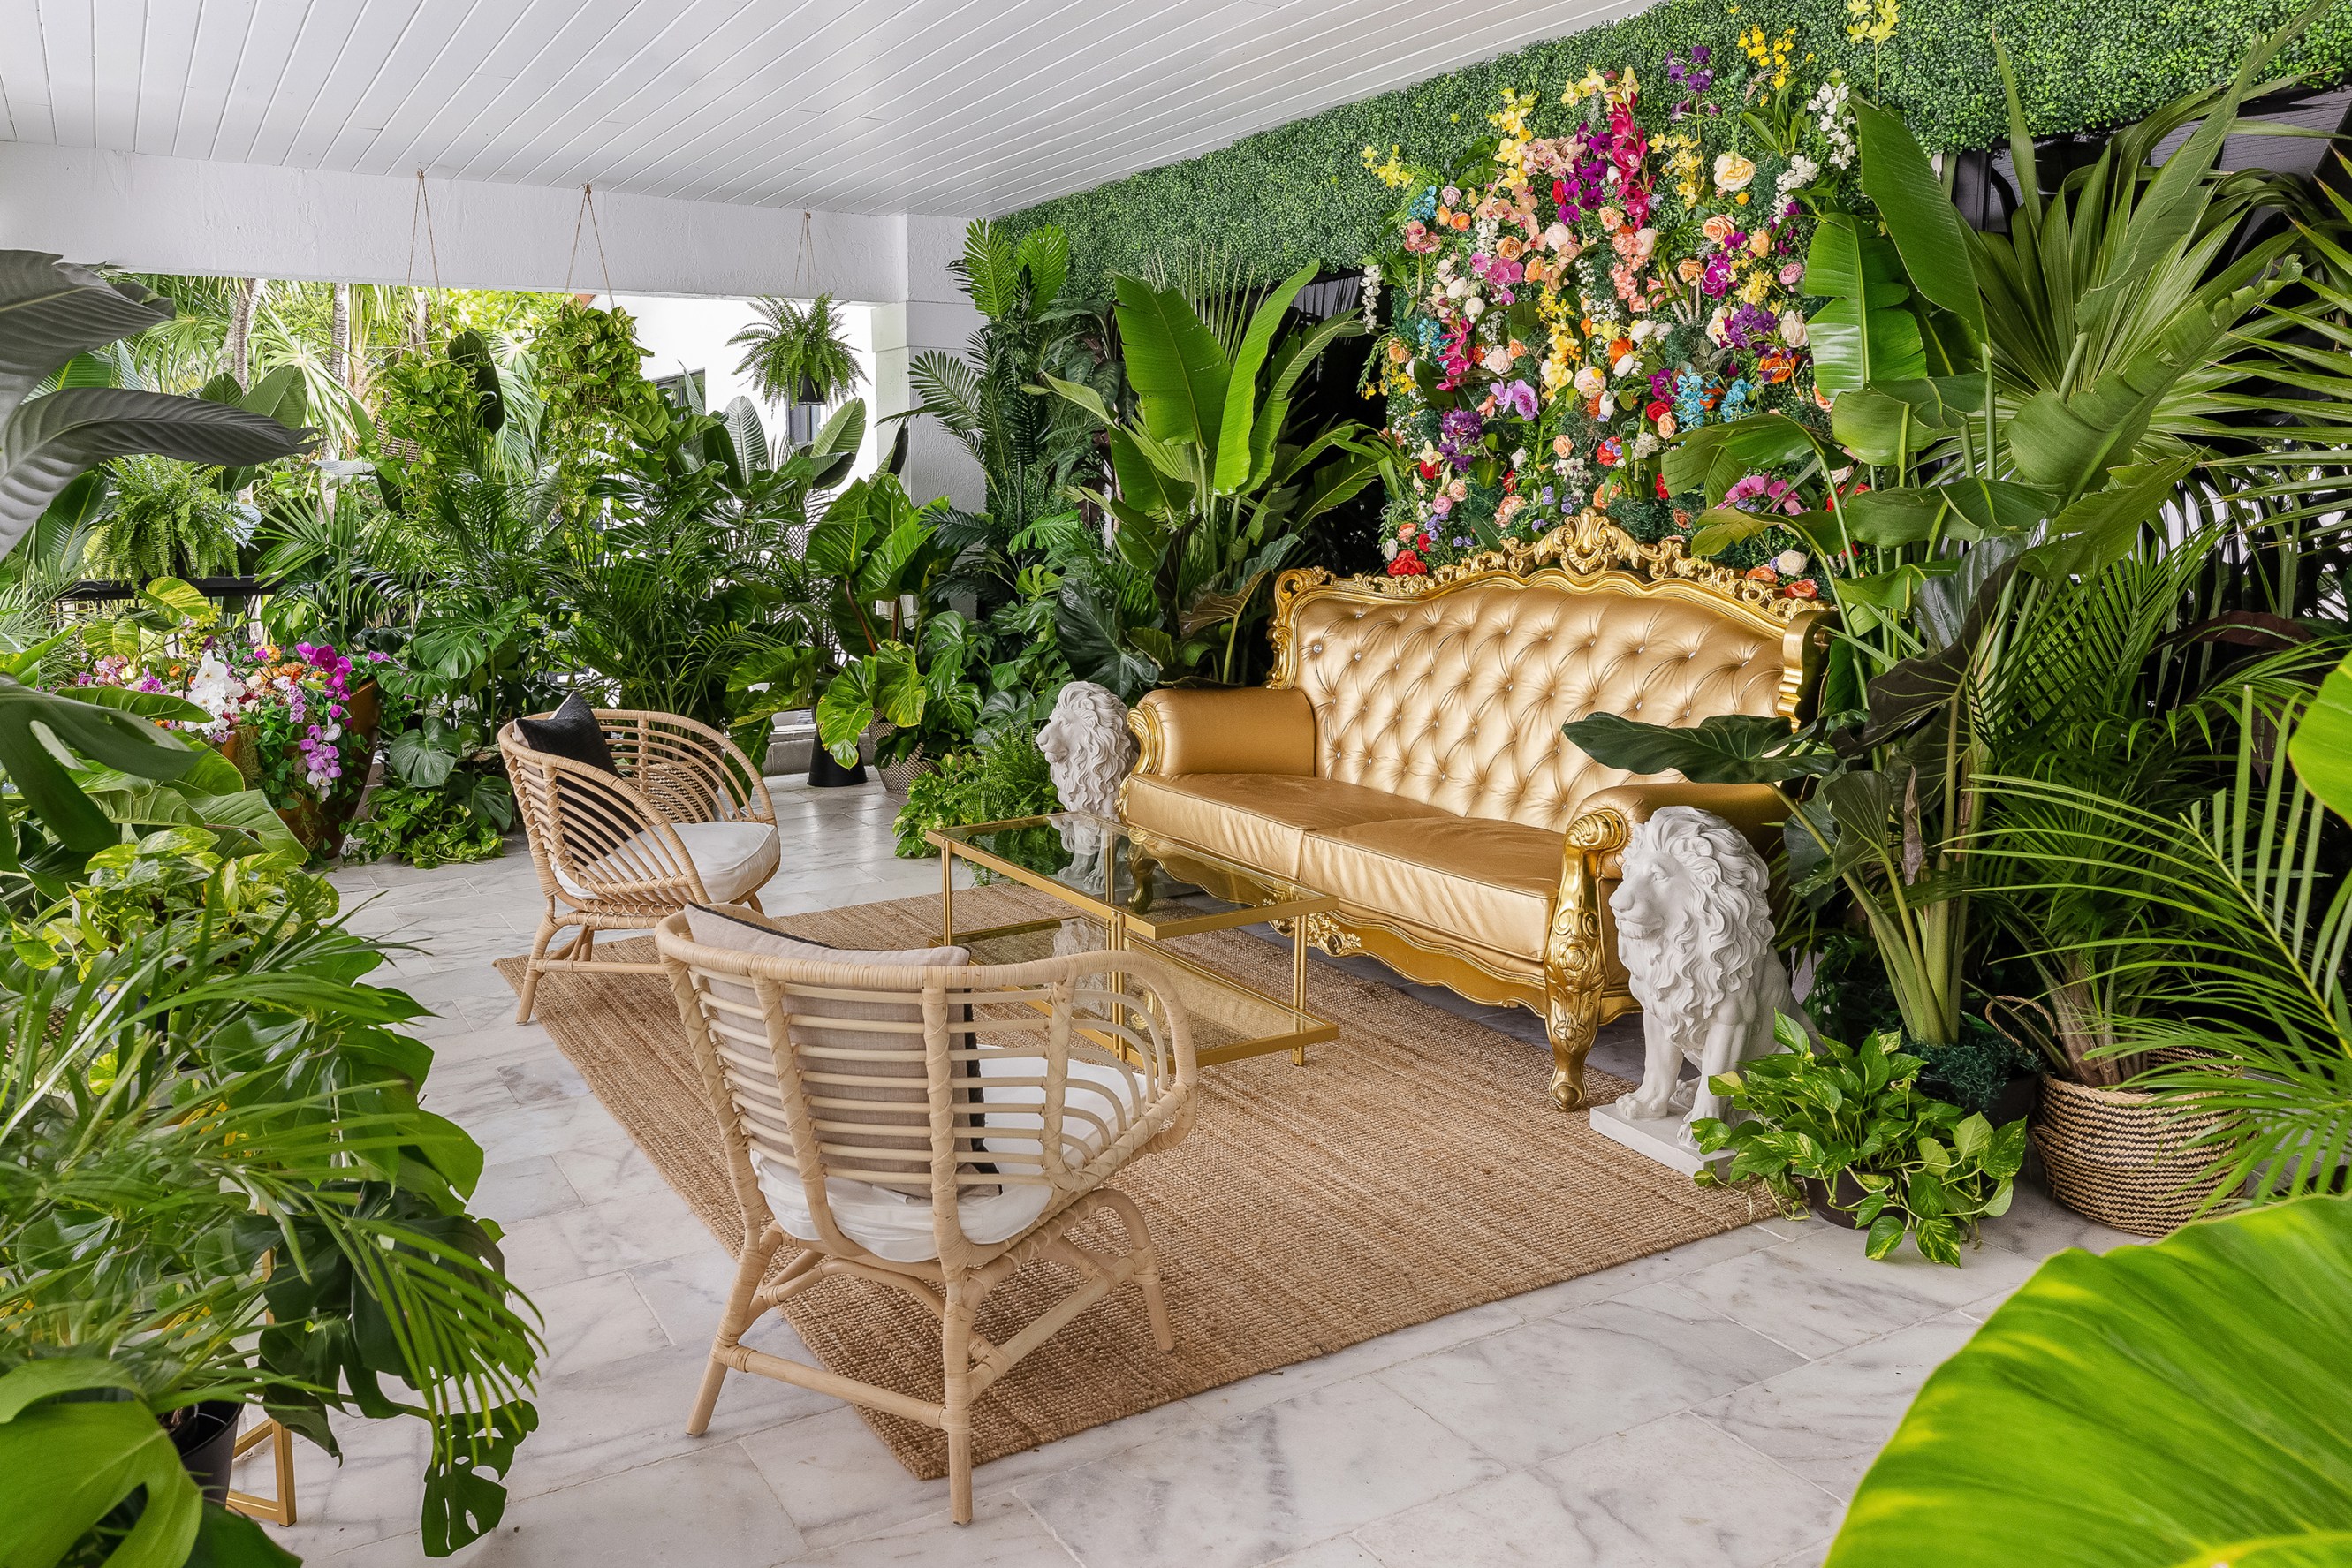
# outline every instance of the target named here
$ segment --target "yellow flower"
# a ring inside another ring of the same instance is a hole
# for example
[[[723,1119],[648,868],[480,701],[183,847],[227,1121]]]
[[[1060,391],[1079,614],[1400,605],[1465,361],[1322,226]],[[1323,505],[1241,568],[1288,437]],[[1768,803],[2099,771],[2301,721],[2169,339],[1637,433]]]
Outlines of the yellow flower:
[[[1857,44],[1867,43],[1874,47],[1881,46],[1894,35],[1899,20],[1899,0],[1848,0],[1847,11],[1851,18],[1846,30],[1850,40]]]
[[[1415,175],[1402,161],[1401,148],[1392,145],[1387,162],[1376,162],[1377,150],[1368,144],[1360,153],[1363,166],[1390,187],[1401,189],[1414,183]]]

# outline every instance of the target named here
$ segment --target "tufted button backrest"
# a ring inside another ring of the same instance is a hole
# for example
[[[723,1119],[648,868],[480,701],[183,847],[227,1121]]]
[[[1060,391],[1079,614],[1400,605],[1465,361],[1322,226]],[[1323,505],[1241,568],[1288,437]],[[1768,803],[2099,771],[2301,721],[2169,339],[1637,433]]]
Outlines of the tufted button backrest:
[[[1783,681],[1783,637],[1693,599],[1643,591],[1631,578],[1582,588],[1555,581],[1491,579],[1415,600],[1373,601],[1310,593],[1295,606],[1296,683],[1315,708],[1318,776],[1390,792],[1459,813],[1563,831],[1591,792],[1642,777],[1595,764],[1560,734],[1563,723],[1601,712],[1681,727],[1723,713],[1774,714]]]

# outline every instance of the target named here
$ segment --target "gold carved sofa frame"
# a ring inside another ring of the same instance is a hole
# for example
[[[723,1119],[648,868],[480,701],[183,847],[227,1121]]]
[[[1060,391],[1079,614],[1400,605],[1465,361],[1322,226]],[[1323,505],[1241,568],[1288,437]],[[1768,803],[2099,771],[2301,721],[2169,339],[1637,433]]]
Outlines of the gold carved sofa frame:
[[[1486,1003],[1525,1006],[1544,1019],[1555,1058],[1550,1094],[1563,1110],[1584,1103],[1583,1062],[1601,1025],[1634,1009],[1607,905],[1631,829],[1664,806],[1688,804],[1722,814],[1765,847],[1783,813],[1769,788],[1626,774],[1594,764],[1559,733],[1560,723],[1600,711],[1686,725],[1723,712],[1799,717],[1828,636],[1826,607],[1685,554],[1679,538],[1647,546],[1591,512],[1548,535],[1410,577],[1335,577],[1321,570],[1286,571],[1277,581],[1271,632],[1276,666],[1265,687],[1153,691],[1129,716],[1141,755],[1119,798],[1121,817],[1181,874],[1188,846],[1292,877],[1339,898],[1337,914],[1309,917],[1299,935],[1333,956],[1364,953],[1407,977]]]

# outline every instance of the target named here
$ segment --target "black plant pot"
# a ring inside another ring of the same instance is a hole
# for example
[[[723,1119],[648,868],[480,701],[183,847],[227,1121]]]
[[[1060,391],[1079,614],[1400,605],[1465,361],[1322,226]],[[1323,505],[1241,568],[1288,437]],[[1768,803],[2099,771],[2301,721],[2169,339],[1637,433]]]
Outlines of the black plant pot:
[[[1834,1191],[1829,1186],[1811,1177],[1801,1178],[1811,1209],[1816,1217],[1844,1228],[1858,1229],[1860,1226],[1851,1210],[1863,1201],[1867,1192],[1848,1171],[1841,1171],[1835,1179]],[[1832,1205],[1832,1196],[1837,1203],[1846,1206],[1842,1208]]]
[[[2011,1078],[1996,1096],[1987,1113],[1988,1121],[1996,1128],[2021,1119],[2030,1119],[2037,1107],[2040,1097],[2041,1075],[2036,1071]]]
[[[795,401],[802,403],[822,406],[826,401],[823,389],[819,387],[813,376],[803,374],[800,379],[795,393]]]
[[[813,746],[807,783],[814,788],[843,787],[862,784],[867,779],[863,760],[845,766],[837,762],[822,744]]]
[[[178,1424],[168,1428],[184,1467],[208,1500],[225,1503],[229,1485],[236,1437],[244,1406],[236,1401],[209,1401],[182,1409]]]

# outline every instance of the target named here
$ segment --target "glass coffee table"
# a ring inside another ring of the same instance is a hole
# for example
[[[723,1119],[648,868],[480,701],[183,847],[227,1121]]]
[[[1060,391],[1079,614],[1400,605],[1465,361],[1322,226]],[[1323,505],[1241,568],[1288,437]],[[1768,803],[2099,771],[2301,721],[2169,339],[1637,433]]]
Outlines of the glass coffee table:
[[[971,949],[975,963],[1013,963],[1084,951],[1146,950],[1176,968],[1198,1058],[1203,1067],[1284,1051],[1304,1065],[1308,1046],[1336,1038],[1338,1029],[1306,1010],[1307,939],[1311,925],[1335,908],[1333,897],[1197,850],[1175,846],[1111,820],[1083,813],[1066,812],[992,823],[930,830],[925,837],[941,854],[942,941]],[[1269,921],[1290,936],[1293,949],[1288,998],[1274,997],[1171,945],[1172,939]],[[1070,911],[1011,924],[959,931],[955,921],[957,862],[1045,894]],[[1234,907],[1203,908],[1196,892]]]

